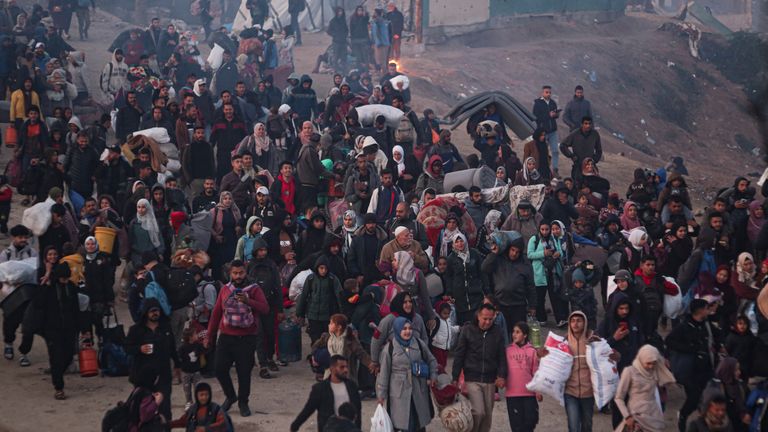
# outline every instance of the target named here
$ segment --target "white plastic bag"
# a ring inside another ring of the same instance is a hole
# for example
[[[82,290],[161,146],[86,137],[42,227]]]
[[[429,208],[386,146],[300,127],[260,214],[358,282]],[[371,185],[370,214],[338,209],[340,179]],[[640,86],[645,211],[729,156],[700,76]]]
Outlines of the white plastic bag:
[[[49,197],[43,202],[34,205],[24,210],[22,218],[22,224],[31,230],[33,234],[38,237],[43,235],[47,230],[51,223],[51,216],[50,209],[56,202]]]
[[[677,318],[683,311],[683,298],[681,290],[679,286],[673,278],[665,276],[664,279],[669,282],[673,284],[677,287],[677,294],[673,295],[668,294],[664,294],[663,315],[671,319]]]
[[[390,79],[390,82],[392,86],[395,90],[399,90],[398,85],[399,83],[403,83],[403,87],[402,90],[405,90],[409,88],[410,82],[409,78],[407,76],[403,75],[399,75]]]
[[[525,387],[530,391],[543,394],[550,396],[559,402],[561,406],[564,406],[564,397],[565,385],[569,377],[573,364],[573,357],[570,353],[567,343],[563,337],[550,332],[547,338],[546,343],[548,354],[541,359],[538,369],[533,378]]]
[[[153,139],[159,144],[165,144],[171,142],[167,129],[160,127],[155,127],[137,131],[133,133],[134,136],[139,135],[145,136]]]
[[[301,294],[303,290],[304,284],[306,280],[309,275],[313,274],[313,270],[305,270],[298,273],[290,283],[289,286],[289,299],[295,302]]]
[[[373,104],[356,107],[355,108],[358,115],[358,119],[361,124],[365,126],[374,124],[375,119],[378,115],[382,115],[385,117],[387,125],[394,128],[397,128],[400,119],[404,114],[402,110],[388,105],[378,104]]]
[[[371,427],[370,432],[393,432],[393,425],[390,418],[383,405],[378,404],[376,409],[371,419]]]
[[[211,50],[207,60],[209,64],[214,71],[218,69],[221,65],[223,60],[223,56],[224,48],[217,44],[214,44],[214,46]]]
[[[606,298],[610,298],[610,297],[618,288],[615,280],[615,276],[613,275],[609,275],[607,281],[607,291]]]
[[[457,401],[442,410],[439,415],[442,424],[447,431],[452,432],[467,432],[473,429],[472,407],[470,402],[466,397],[461,394],[457,395]]]
[[[16,286],[29,283],[34,284],[37,282],[37,277],[38,257],[34,257],[21,260],[0,263],[0,282],[13,286]]]
[[[586,344],[586,359],[590,372],[595,402],[599,410],[611,401],[615,395],[619,381],[619,375],[615,363],[608,358],[613,350],[605,339]]]

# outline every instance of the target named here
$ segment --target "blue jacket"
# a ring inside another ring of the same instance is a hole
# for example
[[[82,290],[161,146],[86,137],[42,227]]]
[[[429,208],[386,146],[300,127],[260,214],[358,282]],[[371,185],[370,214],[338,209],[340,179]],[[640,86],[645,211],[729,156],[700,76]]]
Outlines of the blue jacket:
[[[531,261],[534,275],[534,281],[536,286],[548,286],[547,273],[544,263],[545,259],[544,251],[546,242],[541,239],[539,234],[529,239],[527,250],[527,258]],[[557,259],[554,268],[554,276],[561,278],[563,273],[562,259],[564,255],[562,249],[561,243],[553,238],[551,243],[554,244],[554,251],[559,252],[561,257]]]

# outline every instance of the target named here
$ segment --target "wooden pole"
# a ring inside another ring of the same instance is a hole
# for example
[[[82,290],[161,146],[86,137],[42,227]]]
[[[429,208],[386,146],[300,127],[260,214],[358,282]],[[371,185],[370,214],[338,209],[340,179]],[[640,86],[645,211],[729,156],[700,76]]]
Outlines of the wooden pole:
[[[419,44],[423,43],[423,0],[415,0],[415,5],[414,18],[415,27],[416,39]]]

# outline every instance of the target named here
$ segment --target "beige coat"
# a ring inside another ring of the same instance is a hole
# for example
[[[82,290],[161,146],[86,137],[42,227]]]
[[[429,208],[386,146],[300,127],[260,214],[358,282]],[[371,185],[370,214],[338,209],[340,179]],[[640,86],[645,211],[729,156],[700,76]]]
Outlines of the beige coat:
[[[656,396],[658,382],[654,379],[643,375],[633,366],[628,366],[623,370],[614,401],[625,418],[631,415],[640,426],[643,432],[661,432],[665,430],[664,415],[658,402]]]
[[[395,252],[402,251],[413,252],[414,258],[414,265],[421,270],[425,272],[429,269],[429,260],[426,254],[422,249],[420,245],[417,241],[411,240],[409,248],[403,248],[398,244],[397,239],[393,239],[393,240],[385,244],[382,248],[379,259],[379,262],[391,263],[394,256]]]

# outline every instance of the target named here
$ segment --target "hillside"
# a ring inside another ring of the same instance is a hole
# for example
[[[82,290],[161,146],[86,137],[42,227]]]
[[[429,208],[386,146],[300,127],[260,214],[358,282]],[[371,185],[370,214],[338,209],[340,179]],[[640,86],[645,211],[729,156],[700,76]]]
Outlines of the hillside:
[[[762,171],[762,161],[753,152],[760,142],[757,125],[746,112],[747,98],[741,86],[728,80],[714,65],[689,56],[687,36],[657,29],[668,20],[652,15],[634,14],[612,23],[589,25],[548,21],[537,21],[503,30],[487,31],[456,39],[442,45],[427,47],[426,52],[404,60],[403,68],[412,78],[415,110],[433,106],[438,113],[445,112],[463,96],[486,90],[503,89],[529,107],[538,95],[541,84],[552,84],[555,99],[564,107],[577,83],[584,86],[586,96],[592,102],[606,151],[614,154],[601,166],[608,176],[615,170],[617,187],[630,181],[632,169],[638,166],[660,167],[673,156],[683,156],[691,174],[691,183],[698,198],[709,198],[718,187],[731,183],[736,175]],[[465,145],[464,150],[469,152],[471,144],[464,133],[457,133],[454,140]],[[568,129],[562,124],[561,136]],[[718,40],[718,36],[706,35],[710,39]]]

